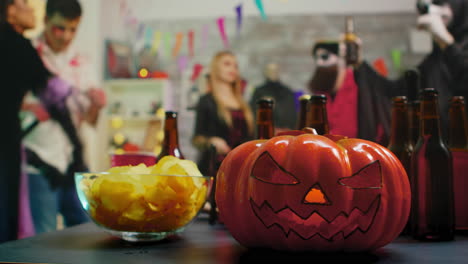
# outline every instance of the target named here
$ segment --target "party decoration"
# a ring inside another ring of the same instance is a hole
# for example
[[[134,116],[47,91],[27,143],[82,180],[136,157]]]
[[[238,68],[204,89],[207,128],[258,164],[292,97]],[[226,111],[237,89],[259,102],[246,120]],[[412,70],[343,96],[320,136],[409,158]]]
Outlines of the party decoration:
[[[120,15],[122,16],[128,11],[127,7],[127,3],[126,0],[121,0],[120,3],[120,7],[119,5],[120,9],[119,7]]]
[[[166,51],[166,54],[169,56],[171,49],[171,33],[167,32],[164,35],[164,43]]]
[[[119,116],[114,116],[116,117],[112,117],[111,122],[111,127],[114,129],[119,129],[123,126],[124,122],[122,118]]]
[[[153,54],[157,53],[160,47],[161,39],[161,33],[160,31],[156,31],[154,34],[153,44],[151,49],[151,53]]]
[[[384,147],[369,141],[333,135],[322,136],[301,131],[290,131],[268,140],[256,140],[245,143],[231,151],[223,161],[217,175],[216,196],[220,217],[234,238],[248,248],[270,248],[289,251],[344,251],[355,252],[372,250],[383,246],[394,240],[403,229],[408,219],[411,200],[410,186],[405,169],[393,153]]]
[[[235,11],[236,9],[237,25],[237,35],[239,35],[241,30],[242,22],[242,18],[243,14],[242,9],[242,4],[241,4],[237,6],[236,5]]]
[[[380,57],[381,58],[377,58],[373,63],[373,65],[376,71],[383,76],[386,77],[388,76],[388,70],[384,59]]]
[[[139,78],[145,78],[149,77],[149,73],[148,69],[144,68],[143,68],[139,70],[138,75]]]
[[[138,25],[138,29],[137,33],[136,38],[139,39],[143,38],[143,35],[145,31],[145,25],[141,23]]]
[[[221,38],[224,44],[224,47],[227,49],[229,49],[229,43],[228,38],[226,34],[225,27],[225,17],[221,17],[217,19],[218,28],[221,36]]]
[[[187,67],[188,63],[188,57],[184,55],[183,55],[178,58],[178,64],[179,72],[184,72]]]
[[[152,47],[154,44],[154,35],[152,30],[148,27],[146,27],[145,32],[145,42],[144,40],[145,46],[150,47]]]
[[[202,29],[202,39],[201,48],[203,52],[206,48],[209,32],[209,27],[208,25],[204,25]]]
[[[263,20],[266,20],[267,18],[263,5],[263,1],[261,0],[255,0],[256,5],[260,12],[261,16]]]
[[[192,74],[191,79],[192,82],[196,80],[199,76],[203,70],[203,65],[197,63],[193,66],[193,70]]]
[[[174,46],[173,51],[172,53],[173,57],[177,57],[179,53],[182,46],[182,45],[184,34],[180,32],[176,34],[176,41]]]
[[[119,146],[125,143],[127,139],[122,133],[116,133],[113,137],[113,143],[118,146]]]
[[[188,34],[188,43],[189,55],[190,57],[194,57],[194,34],[195,34],[193,30],[190,30]]]
[[[394,67],[397,71],[400,71],[401,69],[401,60],[402,54],[400,50],[396,49],[395,49],[391,51],[391,55]]]

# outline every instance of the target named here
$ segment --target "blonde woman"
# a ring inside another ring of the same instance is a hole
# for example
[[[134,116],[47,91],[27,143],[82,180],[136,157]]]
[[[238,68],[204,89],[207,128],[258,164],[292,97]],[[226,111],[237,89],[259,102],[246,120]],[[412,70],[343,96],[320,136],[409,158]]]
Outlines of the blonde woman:
[[[241,81],[237,61],[234,54],[228,51],[224,51],[216,54],[212,60],[210,67],[210,74],[208,78],[207,85],[206,94],[200,97],[196,110],[196,119],[195,130],[192,142],[200,152],[200,158],[198,164],[200,171],[205,174],[210,173],[217,169],[225,155],[231,150],[237,146],[251,139],[253,134],[253,116],[251,110],[242,97]],[[213,168],[209,168],[211,160],[209,150],[210,145],[216,149],[216,161]]]

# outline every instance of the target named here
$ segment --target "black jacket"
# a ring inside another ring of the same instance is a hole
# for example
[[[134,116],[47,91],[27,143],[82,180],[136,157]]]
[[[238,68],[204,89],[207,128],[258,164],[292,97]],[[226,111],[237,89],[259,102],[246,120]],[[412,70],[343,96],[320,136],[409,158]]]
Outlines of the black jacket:
[[[0,131],[0,137],[2,141],[0,148],[0,243],[6,241],[15,239],[17,234],[18,196],[21,158],[20,153],[20,135],[21,129],[18,115],[22,104],[23,98],[28,91],[32,91],[37,93],[44,88],[50,75],[49,71],[44,66],[42,61],[29,41],[13,30],[11,26],[6,23],[0,26],[0,87],[2,94],[0,97],[0,112],[2,116],[2,125]]]
[[[359,90],[358,95],[358,138],[364,139],[380,143],[385,147],[388,143],[390,135],[391,117],[391,98],[402,94],[402,90],[399,82],[389,81],[375,71],[370,65],[364,62],[354,70],[354,77]],[[383,130],[383,138],[378,138],[379,134],[378,127],[380,126]]]
[[[245,142],[252,139],[247,129],[241,131],[242,135],[240,142],[231,142],[229,136],[232,129],[239,129],[237,128],[230,128],[223,119],[218,116],[217,105],[211,92],[200,97],[199,101],[196,108],[196,116],[194,136],[215,137],[219,137],[225,140],[232,149]],[[197,165],[203,174],[209,173],[210,160],[211,154],[207,148],[200,153],[199,161]],[[220,166],[217,163],[215,167]]]
[[[274,123],[275,127],[287,128],[291,129],[295,129],[296,125],[297,117],[296,105],[294,92],[291,89],[280,82],[275,82],[267,80],[264,84],[256,88],[252,97],[250,103],[252,111],[256,112],[257,108],[256,102],[263,97],[272,97],[275,103],[274,108]]]
[[[447,0],[454,13],[454,18],[448,29],[455,39],[455,43],[451,45],[442,51],[435,43],[433,52],[427,56],[419,66],[422,78],[422,88],[435,88],[439,94],[439,99],[442,133],[445,138],[448,133],[448,119],[449,101],[452,96],[460,95],[464,96],[468,101],[468,0]]]

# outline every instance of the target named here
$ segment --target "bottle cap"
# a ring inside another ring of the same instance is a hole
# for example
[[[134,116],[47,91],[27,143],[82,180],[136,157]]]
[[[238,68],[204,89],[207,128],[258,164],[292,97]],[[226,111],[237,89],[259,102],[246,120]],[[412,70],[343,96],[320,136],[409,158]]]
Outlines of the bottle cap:
[[[273,107],[274,103],[274,99],[270,97],[263,97],[258,100],[257,101],[257,105],[261,105],[267,107],[271,107],[269,108]]]
[[[319,102],[325,102],[327,101],[327,97],[326,96],[322,94],[317,94],[319,95],[312,95],[310,99],[310,101]]]

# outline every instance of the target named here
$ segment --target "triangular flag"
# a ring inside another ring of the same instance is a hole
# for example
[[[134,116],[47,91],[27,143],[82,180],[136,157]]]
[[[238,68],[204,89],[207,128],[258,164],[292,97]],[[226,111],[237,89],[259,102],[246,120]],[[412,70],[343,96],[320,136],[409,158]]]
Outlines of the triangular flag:
[[[179,53],[182,46],[182,45],[184,34],[180,32],[176,34],[176,42],[175,42],[172,55],[174,56],[172,57],[177,57]]]
[[[193,30],[190,30],[188,34],[188,41],[189,55],[190,57],[194,57],[194,34],[195,34]]]
[[[221,38],[224,44],[224,47],[227,49],[229,49],[229,42],[226,34],[225,27],[225,17],[221,17],[217,19],[218,28],[221,36]]]
[[[160,47],[161,39],[161,33],[160,31],[156,31],[154,34],[153,43],[151,50],[152,55],[153,54],[157,53]]]
[[[240,34],[242,23],[243,16],[242,7],[243,9],[242,4],[240,4],[234,9],[236,10],[237,22],[237,36],[241,35]]]
[[[267,19],[267,17],[264,9],[262,0],[255,0],[258,10],[259,9],[262,19],[265,20]]]

